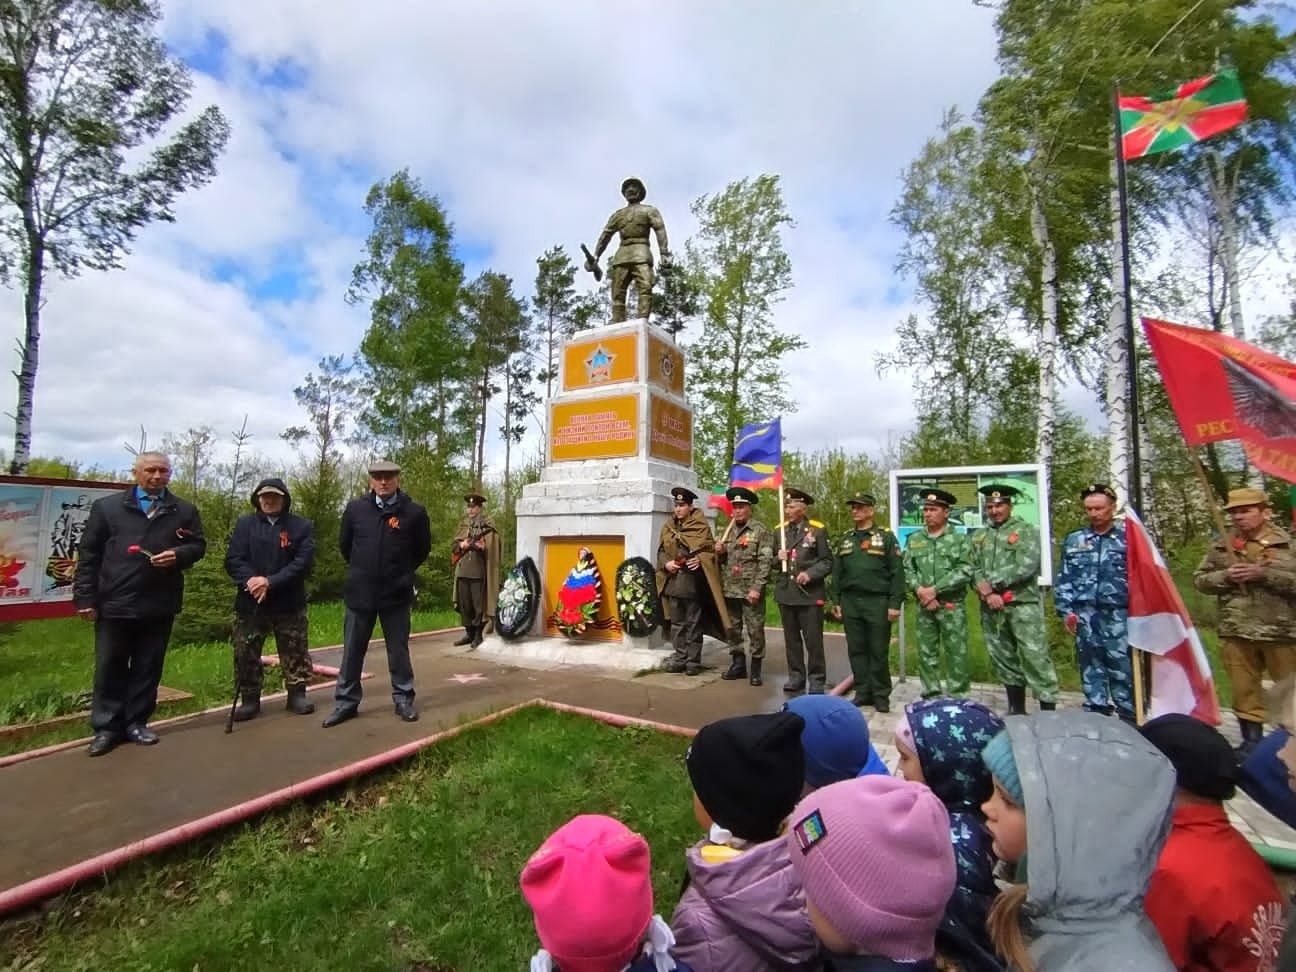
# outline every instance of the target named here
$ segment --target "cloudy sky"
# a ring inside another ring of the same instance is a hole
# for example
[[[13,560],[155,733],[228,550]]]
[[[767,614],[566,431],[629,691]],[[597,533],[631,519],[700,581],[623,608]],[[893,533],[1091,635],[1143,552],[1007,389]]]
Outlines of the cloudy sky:
[[[512,275],[519,293],[530,294],[537,256],[552,244],[593,243],[627,174],[640,175],[664,215],[677,249],[694,230],[687,203],[738,178],[777,172],[796,223],[785,237],[796,285],[778,312],[779,323],[810,341],[786,363],[798,387],[815,389],[784,425],[788,448],[877,448],[908,429],[915,414],[906,376],[876,377],[872,355],[891,346],[894,325],[909,311],[908,290],[892,273],[899,240],[887,220],[903,170],[952,104],[970,108],[994,75],[992,14],[956,0],[818,3],[657,0],[652,3],[366,0],[165,0],[164,38],[195,71],[194,109],[218,103],[234,130],[215,181],[179,202],[176,224],[145,229],[123,271],[50,284],[36,400],[34,452],[119,468],[142,423],[152,440],[205,423],[225,435],[247,418],[259,453],[287,460],[278,432],[300,419],[290,391],[323,355],[354,352],[366,325],[365,311],[342,300],[367,229],[361,205],[368,186],[407,166],[448,208],[469,277],[488,267]],[[0,338],[20,335],[20,295],[0,290]],[[15,394],[10,384],[0,398],[7,411]]]

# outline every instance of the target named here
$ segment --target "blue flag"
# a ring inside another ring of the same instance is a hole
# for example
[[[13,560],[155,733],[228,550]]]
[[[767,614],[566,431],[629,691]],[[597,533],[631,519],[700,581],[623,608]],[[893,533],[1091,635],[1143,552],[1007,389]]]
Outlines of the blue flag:
[[[781,417],[770,422],[745,425],[736,437],[729,485],[745,487],[749,489],[776,488],[782,483],[781,456]]]

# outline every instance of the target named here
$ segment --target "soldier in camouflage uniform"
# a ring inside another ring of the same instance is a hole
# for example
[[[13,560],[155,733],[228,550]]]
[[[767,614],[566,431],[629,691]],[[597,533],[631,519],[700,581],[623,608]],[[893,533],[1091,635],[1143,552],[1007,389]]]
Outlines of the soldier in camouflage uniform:
[[[919,670],[924,699],[942,695],[942,666],[945,671],[948,694],[962,697],[970,691],[967,631],[966,596],[972,574],[969,538],[948,525],[949,510],[957,498],[943,489],[926,488],[920,493],[926,529],[909,537],[904,554],[904,571],[906,586],[914,595],[918,610],[915,623]]]
[[[715,551],[720,564],[723,591],[731,623],[728,640],[731,654],[731,665],[721,676],[725,681],[745,678],[749,676],[744,645],[744,631],[750,651],[750,685],[762,686],[762,666],[765,653],[765,631],[766,593],[774,552],[773,532],[751,518],[752,508],[759,501],[754,491],[741,487],[732,487],[725,492],[732,506],[733,518],[725,540],[717,541]]]
[[[1244,737],[1240,752],[1247,756],[1262,738],[1267,703],[1261,686],[1264,671],[1277,683],[1296,672],[1296,557],[1289,534],[1271,522],[1267,495],[1258,489],[1247,488],[1230,491],[1225,507],[1233,524],[1227,536],[1216,540],[1194,574],[1194,586],[1202,593],[1219,595],[1218,625],[1224,664],[1232,682],[1234,710]]]
[[[305,696],[312,668],[309,656],[305,580],[313,565],[315,546],[312,521],[291,513],[291,498],[282,478],[263,479],[252,493],[252,504],[256,512],[238,518],[230,539],[224,567],[237,586],[232,639],[240,703],[234,711],[234,721],[247,721],[259,714],[263,676],[261,653],[266,637],[273,633],[287,694],[287,709],[299,715],[311,714],[315,707]]]
[[[1012,513],[1012,500],[1019,491],[1009,484],[993,483],[981,487],[989,525],[975,534],[971,540],[973,585],[981,603],[981,622],[988,654],[1008,697],[1008,714],[1025,714],[1026,685],[1030,686],[1043,711],[1055,709],[1058,689],[1057,674],[1048,651],[1039,586],[1040,551],[1038,530]]]
[[[1077,664],[1080,670],[1086,710],[1110,715],[1114,709],[1119,717],[1131,722],[1135,719],[1131,659],[1128,643],[1128,586],[1125,524],[1114,521],[1116,495],[1110,486],[1096,482],[1080,491],[1089,526],[1066,535],[1062,545],[1061,562],[1054,589],[1055,609],[1069,632],[1076,637]]]
[[[847,499],[855,528],[841,536],[834,544],[833,590],[837,603],[832,613],[844,623],[848,654],[855,685],[853,702],[858,706],[872,705],[877,712],[888,713],[891,688],[889,653],[892,624],[898,619],[904,596],[904,576],[899,541],[891,531],[874,523],[875,499],[870,493],[857,492]]]
[[[808,694],[824,694],[826,682],[826,670],[823,639],[824,607],[827,594],[824,580],[832,570],[833,558],[824,523],[806,518],[806,508],[813,503],[813,496],[799,489],[787,488],[784,492],[786,521],[781,526],[781,541],[787,544],[777,552],[781,567],[775,579],[774,593],[783,628],[789,677],[782,690],[788,694],[806,691],[808,670]]]

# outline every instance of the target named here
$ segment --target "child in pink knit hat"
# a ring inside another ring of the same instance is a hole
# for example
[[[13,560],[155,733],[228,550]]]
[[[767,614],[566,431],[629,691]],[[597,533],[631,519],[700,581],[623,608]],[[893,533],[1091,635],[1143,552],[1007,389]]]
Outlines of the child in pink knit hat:
[[[824,968],[826,972],[878,972],[895,969],[907,972],[935,972],[935,935],[956,882],[956,869],[947,811],[939,799],[924,785],[890,777],[866,776],[830,785],[808,794],[794,810],[786,837],[793,868],[803,886],[809,915],[819,937],[831,954]]]
[[[530,972],[690,972],[690,968],[672,958],[669,951],[675,940],[668,926],[653,910],[650,850],[643,838],[612,817],[581,814],[554,832],[530,858],[520,877],[522,893],[531,907],[542,948],[531,960]]]

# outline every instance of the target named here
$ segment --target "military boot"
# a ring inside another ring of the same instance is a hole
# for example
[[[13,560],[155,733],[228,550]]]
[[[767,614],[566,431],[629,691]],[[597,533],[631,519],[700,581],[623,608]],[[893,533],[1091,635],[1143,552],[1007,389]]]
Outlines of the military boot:
[[[1026,687],[1022,685],[1005,685],[1008,704],[1008,715],[1026,715]]]
[[[1244,719],[1239,716],[1238,721],[1242,736],[1242,742],[1235,750],[1239,762],[1245,761],[1251,754],[1263,739],[1263,723]]]
[[[453,646],[466,646],[472,644],[474,635],[473,633],[474,629],[473,626],[465,626],[465,633],[459,638],[453,642]]]
[[[749,681],[751,686],[759,686],[763,685],[762,672],[762,664],[763,660],[759,658],[752,658],[750,665],[750,676]]]
[[[735,653],[731,655],[731,663],[727,670],[720,676],[724,680],[736,680],[746,678],[748,674],[746,664],[745,655]]]
[[[474,625],[471,630],[472,634],[471,641],[471,645],[475,648],[480,646],[483,642],[484,624]]]
[[[287,686],[287,692],[286,709],[298,715],[308,715],[315,711],[315,705],[308,700],[306,695],[307,687],[304,682]]]
[[[249,721],[257,716],[260,711],[260,689],[240,690],[241,701],[234,711],[233,720],[237,722]]]

